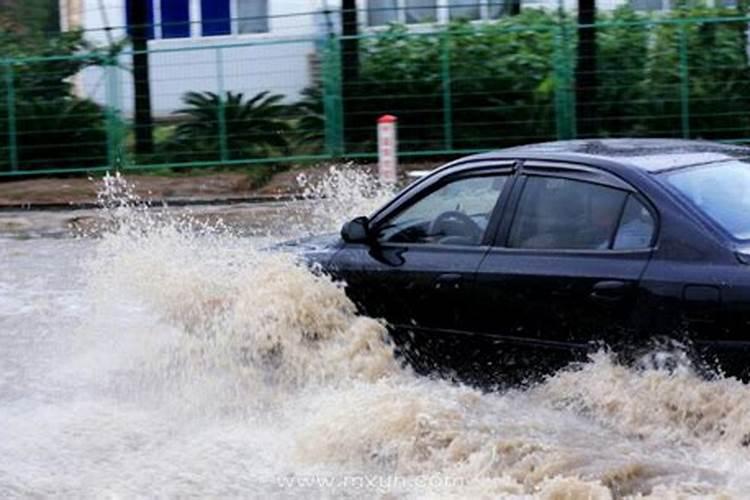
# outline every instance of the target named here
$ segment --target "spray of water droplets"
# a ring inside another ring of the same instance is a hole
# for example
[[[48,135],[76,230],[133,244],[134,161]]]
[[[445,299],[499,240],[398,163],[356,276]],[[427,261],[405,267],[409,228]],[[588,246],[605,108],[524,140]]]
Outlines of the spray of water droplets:
[[[302,267],[292,255],[258,249],[253,239],[238,237],[228,228],[150,209],[139,201],[123,177],[107,179],[101,200],[108,222],[85,266],[85,298],[93,307],[74,334],[82,347],[52,376],[77,397],[36,408],[32,418],[22,412],[5,420],[13,436],[33,436],[15,446],[0,443],[0,456],[15,457],[13,464],[0,464],[0,492],[7,496],[44,495],[85,496],[272,496],[288,498],[332,497],[578,499],[651,498],[741,498],[750,488],[750,455],[747,444],[750,427],[750,388],[734,379],[702,380],[690,371],[636,370],[618,365],[602,352],[583,365],[563,370],[530,388],[488,393],[442,380],[416,376],[395,358],[383,322],[359,315],[345,293],[345,285]],[[295,236],[337,229],[342,220],[369,213],[392,194],[355,169],[341,166],[317,183],[303,178],[304,201],[287,205],[283,237],[294,220]],[[55,474],[31,474],[32,470],[56,470]],[[38,450],[22,459],[20,449]]]

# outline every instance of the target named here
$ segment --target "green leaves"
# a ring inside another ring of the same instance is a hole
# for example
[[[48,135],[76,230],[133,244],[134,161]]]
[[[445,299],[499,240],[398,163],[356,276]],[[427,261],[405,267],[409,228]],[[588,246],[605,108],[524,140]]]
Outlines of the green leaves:
[[[18,161],[17,167],[21,170],[98,166],[107,164],[107,139],[105,129],[104,111],[98,104],[74,95],[71,78],[88,65],[98,63],[97,57],[79,56],[81,52],[91,48],[83,39],[82,32],[49,33],[55,23],[49,19],[50,7],[56,0],[29,0],[15,3],[0,13],[0,52],[4,58],[14,60],[10,66],[0,65],[0,170],[10,170],[13,150]]]
[[[185,107],[175,112],[179,121],[172,136],[167,139],[166,147],[171,154],[173,161],[193,161],[228,160],[263,157],[277,154],[288,154],[289,140],[292,128],[287,118],[288,106],[282,103],[284,96],[265,91],[248,98],[242,93],[227,92],[223,96],[212,92],[188,92],[182,97]]]
[[[555,102],[574,89],[572,74],[576,64],[576,29],[573,18],[547,10],[526,9],[520,14],[488,23],[454,22],[442,32],[424,33],[395,24],[379,34],[363,37],[361,44],[361,75],[356,82],[343,82],[351,91],[344,105],[347,152],[373,151],[375,136],[375,120],[386,112],[399,117],[399,136],[403,150],[486,149],[527,142],[553,139],[558,136]],[[647,14],[625,7],[599,14],[597,35],[597,86],[593,100],[599,136],[683,136],[714,138],[750,137],[750,77],[747,22],[715,19],[737,16],[738,11],[701,6]]]
[[[107,142],[103,112],[98,105],[90,101],[67,97],[62,99],[34,99],[19,102],[17,108],[18,123],[17,144],[20,165],[26,170],[58,168],[69,168],[105,165],[107,161]]]

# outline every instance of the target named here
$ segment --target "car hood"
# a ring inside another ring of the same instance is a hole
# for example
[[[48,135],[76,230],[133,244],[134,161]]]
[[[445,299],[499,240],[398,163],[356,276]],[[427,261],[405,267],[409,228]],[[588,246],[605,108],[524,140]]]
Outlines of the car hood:
[[[288,241],[277,244],[270,248],[272,250],[287,252],[297,255],[303,260],[309,263],[317,263],[325,267],[331,260],[335,254],[343,246],[343,241],[338,233],[328,233],[330,234],[317,235]]]

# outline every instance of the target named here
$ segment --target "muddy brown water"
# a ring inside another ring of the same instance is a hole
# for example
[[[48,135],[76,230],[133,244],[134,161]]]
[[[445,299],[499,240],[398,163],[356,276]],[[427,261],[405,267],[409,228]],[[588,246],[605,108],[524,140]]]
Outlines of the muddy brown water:
[[[358,316],[341,287],[296,265],[290,256],[258,250],[274,240],[335,228],[341,220],[377,206],[389,193],[361,187],[369,180],[342,176],[323,188],[327,200],[296,203],[158,210],[139,207],[125,196],[98,212],[0,213],[0,498],[133,498],[137,497],[290,498],[544,498],[548,499],[667,498],[750,498],[750,388],[734,379],[702,380],[687,369],[669,373],[657,370],[637,371],[619,366],[601,353],[582,366],[563,370],[531,388],[490,392],[414,375],[395,360],[380,320]]]

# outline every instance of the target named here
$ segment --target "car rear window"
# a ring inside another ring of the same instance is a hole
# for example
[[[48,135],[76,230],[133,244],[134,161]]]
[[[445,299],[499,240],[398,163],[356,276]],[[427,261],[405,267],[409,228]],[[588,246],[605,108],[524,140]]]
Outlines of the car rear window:
[[[669,184],[673,186],[693,204],[737,239],[750,239],[750,164],[742,161],[730,161],[707,165],[691,167],[670,172],[663,174]]]

